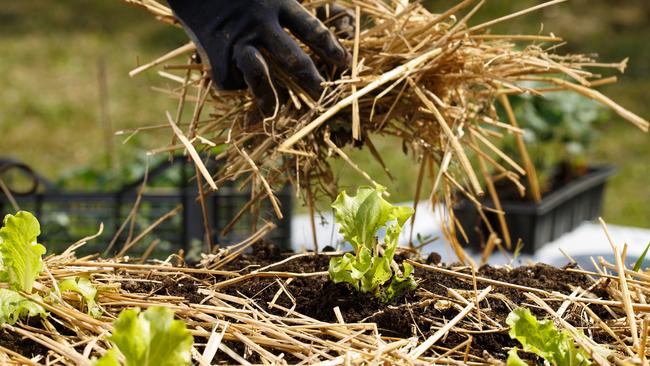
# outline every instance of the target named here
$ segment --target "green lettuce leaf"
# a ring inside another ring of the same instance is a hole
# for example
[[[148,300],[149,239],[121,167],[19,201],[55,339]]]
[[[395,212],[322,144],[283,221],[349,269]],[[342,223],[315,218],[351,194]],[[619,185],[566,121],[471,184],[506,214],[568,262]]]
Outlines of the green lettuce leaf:
[[[384,188],[376,189],[369,195],[368,195],[361,204],[355,218],[359,235],[360,241],[366,248],[372,249],[376,242],[377,233],[381,228],[386,226],[391,217],[393,206],[381,197]]]
[[[519,357],[518,352],[517,354],[518,349],[519,348],[515,347],[509,351],[508,354],[507,362],[507,366],[528,366],[528,364]]]
[[[523,351],[533,353],[543,358],[552,365],[559,366],[574,366],[591,365],[590,356],[585,350],[577,346],[568,331],[559,331],[555,326],[551,320],[547,319],[540,321],[526,308],[518,308],[511,312],[507,317],[506,322],[510,327],[510,337],[519,341],[523,347]],[[509,357],[513,358],[512,365],[519,365],[515,357],[509,354],[508,365],[512,364]],[[516,349],[513,354],[516,355]]]
[[[120,364],[118,358],[118,354],[115,349],[110,349],[105,353],[103,357],[97,360],[98,359],[93,359],[92,365],[95,366],[120,366]]]
[[[97,290],[88,278],[82,277],[72,277],[64,279],[57,284],[61,292],[70,291],[78,293],[84,299],[87,309],[87,313],[96,319],[102,315],[102,310],[96,302],[96,298]]]
[[[403,262],[404,271],[401,277],[396,274],[393,278],[390,284],[386,290],[385,296],[389,299],[399,296],[403,293],[407,291],[413,290],[417,287],[417,283],[413,277],[414,267],[408,262]]]
[[[392,278],[393,274],[387,257],[383,256],[376,256],[372,258],[372,266],[362,280],[362,292],[371,292],[379,290],[376,294],[377,296],[381,295],[381,291],[380,287]]]
[[[390,281],[394,274],[391,266],[398,243],[399,236],[405,223],[413,214],[413,208],[392,205],[382,197],[384,187],[360,187],[355,196],[349,196],[343,191],[332,205],[335,211],[336,222],[340,225],[340,232],[346,241],[350,242],[356,254],[346,253],[343,257],[331,258],[329,270],[330,277],[335,283],[348,282],[358,290],[367,293],[373,293],[379,298],[386,301],[408,288],[414,288],[415,281],[412,277],[412,266],[405,276],[395,280],[394,288],[387,292],[383,286]],[[377,242],[378,233],[382,228],[386,228],[382,255]]]
[[[390,212],[389,220],[395,220],[395,224],[388,227],[386,231],[386,236],[384,240],[385,242],[386,250],[384,255],[392,261],[394,253],[397,247],[400,234],[405,223],[411,218],[415,211],[411,207],[401,206],[393,206]]]
[[[355,289],[359,290],[359,278],[354,278],[352,273],[357,273],[353,266],[353,262],[355,262],[355,257],[349,253],[347,253],[341,257],[332,257],[330,260],[328,272],[329,272],[330,277],[334,283],[341,283],[343,282],[348,283],[355,287]]]
[[[368,216],[373,212],[378,201],[376,196],[378,191],[370,187],[360,187],[357,191],[357,195],[353,197],[347,195],[345,191],[341,193],[332,205],[335,211],[335,220],[340,226],[340,232],[343,236],[345,240],[351,244],[356,252],[363,246],[370,247],[373,243],[365,243],[369,229],[369,225],[376,226],[376,221],[373,225],[373,217],[360,218],[365,215]],[[360,207],[364,205],[363,211]],[[370,196],[370,201],[366,202]],[[369,220],[372,222],[365,222]]]
[[[40,233],[40,225],[37,219],[29,212],[22,211],[14,215],[6,215],[4,219],[4,225],[0,230],[0,253],[2,257],[2,270],[6,279],[14,290],[31,293],[35,281],[42,269],[42,256],[46,251],[45,247],[35,242]]]
[[[113,334],[109,339],[114,346],[119,350],[126,360],[125,366],[176,366],[189,365],[191,361],[191,350],[193,343],[193,337],[186,327],[185,323],[179,320],[174,320],[174,315],[171,310],[161,307],[152,307],[143,312],[138,309],[128,309],[121,312],[118,318],[114,323],[114,329]],[[113,355],[106,355],[94,364],[99,365],[116,365],[110,359]]]
[[[7,323],[12,325],[16,323],[19,319],[38,316],[46,317],[47,313],[43,307],[36,303],[22,296],[22,295],[15,291],[7,289],[0,289],[0,324],[4,324]],[[31,295],[39,299],[38,295]]]
[[[368,272],[371,268],[373,259],[371,250],[364,247],[360,249],[357,257],[351,256],[350,270],[352,278],[357,281],[362,280],[366,276]]]

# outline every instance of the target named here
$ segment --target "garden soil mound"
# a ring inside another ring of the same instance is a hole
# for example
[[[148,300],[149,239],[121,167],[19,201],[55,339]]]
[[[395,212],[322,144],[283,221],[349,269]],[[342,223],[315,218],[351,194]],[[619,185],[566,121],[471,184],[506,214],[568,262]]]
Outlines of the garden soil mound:
[[[562,326],[583,331],[592,344],[607,345],[613,352],[609,358],[625,359],[629,353],[630,330],[627,324],[625,303],[617,276],[606,273],[611,264],[603,262],[600,273],[588,273],[572,266],[560,269],[541,264],[514,268],[485,266],[474,270],[466,266],[444,265],[399,254],[401,260],[408,260],[416,266],[417,289],[389,303],[383,303],[344,284],[333,284],[326,273],[332,253],[281,254],[266,242],[262,241],[253,246],[252,255],[228,250],[205,257],[201,264],[189,266],[175,256],[162,263],[141,264],[127,259],[97,260],[75,258],[71,253],[45,259],[52,277],[89,276],[98,289],[98,303],[105,313],[95,320],[84,313],[82,301],[75,296],[64,296],[65,302],[47,305],[51,317],[5,327],[0,334],[0,347],[16,352],[8,359],[25,363],[30,359],[37,364],[69,364],[103,354],[111,346],[106,339],[112,328],[112,322],[122,309],[135,307],[165,306],[174,309],[177,317],[185,321],[195,337],[195,364],[260,364],[272,361],[278,364],[341,364],[350,357],[363,364],[375,359],[380,364],[428,364],[432,362],[482,364],[506,360],[508,351],[518,343],[509,338],[506,318],[513,309],[524,306],[540,318],[560,316]],[[220,337],[216,354],[209,360],[203,359],[207,346],[216,336]],[[46,294],[52,287],[50,276],[41,276],[37,290]],[[633,311],[649,311],[637,296],[630,296]],[[643,296],[639,281],[630,276],[628,286]],[[541,360],[529,354],[521,354],[530,364],[541,364]],[[419,352],[417,348],[433,337],[437,339]],[[488,294],[478,302],[479,292]]]

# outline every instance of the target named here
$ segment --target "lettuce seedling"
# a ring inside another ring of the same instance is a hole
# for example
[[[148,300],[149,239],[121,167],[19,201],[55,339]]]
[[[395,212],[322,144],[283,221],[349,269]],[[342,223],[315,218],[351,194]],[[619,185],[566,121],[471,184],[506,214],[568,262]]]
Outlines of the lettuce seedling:
[[[82,277],[71,277],[64,279],[58,283],[59,290],[62,292],[69,291],[75,292],[80,295],[81,295],[85,302],[88,314],[95,318],[102,316],[102,310],[96,302],[96,298],[97,290],[88,278]]]
[[[193,337],[186,327],[185,323],[179,320],[174,320],[174,315],[171,310],[161,307],[152,307],[143,312],[138,309],[131,309],[123,310],[113,324],[114,328],[113,334],[109,339],[114,347],[100,359],[94,362],[94,366],[120,366],[115,348],[124,356],[125,366],[182,366],[191,364],[191,350],[193,343]]]
[[[576,366],[591,365],[590,355],[583,349],[577,346],[568,331],[559,331],[555,326],[551,320],[547,319],[540,321],[526,308],[518,308],[511,312],[507,317],[506,322],[510,327],[510,337],[519,341],[523,347],[523,351],[533,353],[543,358],[552,365],[557,366]],[[509,352],[507,366],[522,366],[527,364],[517,355],[517,349],[516,347]]]
[[[41,305],[26,298],[17,292],[9,289],[0,289],[0,324],[4,324],[6,323],[12,325],[16,323],[21,318],[39,316],[46,317],[47,313]],[[31,295],[39,298],[37,295]]]
[[[0,230],[0,253],[2,260],[2,278],[11,285],[14,290],[31,293],[35,281],[42,269],[42,256],[46,251],[44,246],[35,242],[40,233],[40,225],[37,219],[29,212],[22,211],[14,215],[7,215],[4,219],[4,225]]]
[[[47,316],[45,309],[37,303],[26,298],[18,292],[22,291],[31,294],[34,283],[43,267],[41,257],[45,252],[45,247],[35,242],[40,232],[40,225],[37,219],[29,212],[22,211],[14,215],[5,216],[3,226],[0,230],[0,281],[9,283],[9,289],[0,289],[0,324],[8,323],[13,325],[20,317],[32,317],[38,315]],[[35,294],[31,296],[40,300],[40,296]]]
[[[413,267],[405,261],[403,274],[394,273],[392,266],[394,254],[398,244],[399,236],[405,223],[414,213],[413,208],[400,206],[393,206],[382,197],[383,187],[359,187],[356,196],[348,196],[344,190],[332,205],[335,211],[335,220],[340,226],[340,232],[346,241],[350,243],[354,250],[354,254],[348,253],[341,257],[335,257],[330,260],[329,269],[330,278],[336,283],[346,282],[362,292],[372,294],[384,301],[388,301],[406,290],[414,289],[416,285],[413,275]],[[383,245],[378,244],[378,232],[385,227],[385,234]],[[389,286],[384,285],[390,280]]]
[[[111,366],[120,365],[118,354],[118,353],[115,348],[114,348],[107,351],[102,358],[93,360],[92,366]]]

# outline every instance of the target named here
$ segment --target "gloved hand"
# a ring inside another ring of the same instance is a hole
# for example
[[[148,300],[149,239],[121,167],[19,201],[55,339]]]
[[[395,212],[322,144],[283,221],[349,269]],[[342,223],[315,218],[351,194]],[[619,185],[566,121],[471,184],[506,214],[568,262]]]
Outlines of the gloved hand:
[[[318,7],[316,11],[317,16],[327,27],[334,26],[338,37],[346,39],[351,39],[354,37],[355,27],[355,15],[353,11],[349,9],[334,3],[330,3],[323,6]]]
[[[209,61],[213,81],[218,88],[226,90],[244,89],[248,85],[264,113],[268,115],[275,109],[277,95],[274,91],[270,64],[277,65],[293,78],[312,98],[317,99],[322,91],[321,82],[324,80],[310,58],[284,29],[290,30],[294,36],[311,48],[318,57],[326,63],[344,68],[348,67],[351,59],[349,54],[330,31],[295,0],[168,0],[170,6],[196,45],[204,61]]]

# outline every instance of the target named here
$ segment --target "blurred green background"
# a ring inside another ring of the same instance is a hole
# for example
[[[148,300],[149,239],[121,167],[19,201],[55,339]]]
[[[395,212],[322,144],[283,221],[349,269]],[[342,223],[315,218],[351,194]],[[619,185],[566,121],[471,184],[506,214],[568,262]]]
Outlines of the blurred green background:
[[[127,71],[186,42],[184,32],[158,23],[150,15],[119,0],[42,0],[5,3],[0,9],[0,130],[0,156],[9,155],[24,161],[46,176],[54,179],[82,167],[92,166],[98,169],[109,169],[108,155],[119,165],[126,166],[131,161],[141,161],[145,150],[163,145],[171,138],[168,131],[141,134],[122,145],[123,137],[106,138],[105,119],[101,117],[101,69],[106,73],[107,89],[106,105],[113,130],[164,123],[164,111],[175,109],[175,103],[164,95],[151,90],[151,85],[164,86],[165,81],[152,72],[130,79]],[[565,52],[598,53],[603,62],[616,62],[630,56],[629,67],[618,84],[601,89],[628,109],[650,119],[650,52],[647,42],[650,31],[650,3],[646,0],[574,0],[494,27],[494,32],[554,32],[569,43],[561,49]],[[642,133],[630,124],[613,115],[611,121],[599,127],[599,136],[590,155],[592,161],[615,164],[620,168],[607,193],[605,219],[612,223],[650,227],[650,135]],[[404,163],[401,147],[386,139],[377,139],[377,143],[397,179],[392,183],[383,175],[379,166],[363,152],[351,151],[355,158],[367,162],[368,170],[383,183],[392,187],[393,200],[411,200],[419,166]],[[472,23],[475,23],[533,5],[541,1],[490,0]],[[336,165],[343,186],[352,186],[362,181],[342,166]],[[428,1],[434,10],[443,10],[456,1]],[[115,143],[115,154],[110,153],[109,143]]]

